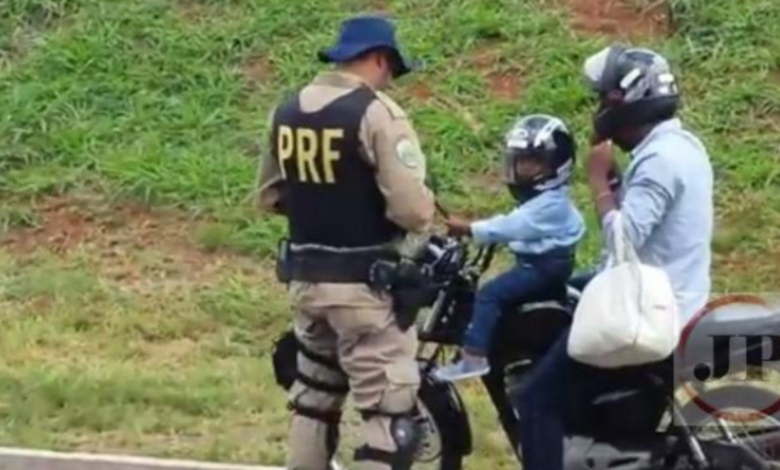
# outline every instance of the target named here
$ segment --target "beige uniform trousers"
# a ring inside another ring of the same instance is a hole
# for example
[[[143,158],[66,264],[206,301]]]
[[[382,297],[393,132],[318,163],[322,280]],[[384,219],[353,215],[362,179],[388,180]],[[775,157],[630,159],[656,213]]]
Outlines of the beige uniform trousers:
[[[298,357],[298,367],[301,375],[312,378],[317,384],[328,384],[329,392],[297,380],[289,393],[293,405],[328,413],[341,411],[346,395],[336,390],[347,384],[358,410],[394,414],[409,412],[413,409],[420,381],[419,371],[415,359],[417,348],[417,337],[414,327],[403,333],[397,326],[389,296],[377,294],[364,284],[314,284],[293,282],[290,287],[290,296],[294,309],[296,334],[303,347],[318,356],[337,360],[343,373],[312,360],[301,353]],[[334,450],[337,438],[332,427],[323,421],[296,413],[293,418],[290,442],[291,453],[287,468],[293,470],[324,470]],[[390,432],[391,416],[370,413],[364,422],[361,437],[365,445],[390,452],[396,451],[396,446]],[[383,462],[360,461],[361,468],[368,470],[388,470],[389,466]]]

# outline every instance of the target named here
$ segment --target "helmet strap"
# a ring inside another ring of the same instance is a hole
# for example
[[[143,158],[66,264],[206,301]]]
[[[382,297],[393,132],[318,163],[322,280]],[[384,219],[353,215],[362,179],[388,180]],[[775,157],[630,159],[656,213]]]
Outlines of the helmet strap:
[[[535,185],[508,184],[507,186],[512,196],[516,200],[520,203],[524,203],[533,198],[541,194],[541,191],[537,190]]]

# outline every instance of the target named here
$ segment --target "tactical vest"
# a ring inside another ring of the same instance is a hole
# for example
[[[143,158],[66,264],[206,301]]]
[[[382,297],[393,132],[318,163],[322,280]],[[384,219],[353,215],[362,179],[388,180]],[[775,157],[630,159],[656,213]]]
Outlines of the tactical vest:
[[[284,209],[288,219],[289,235],[292,244],[317,244],[331,247],[354,248],[383,244],[390,241],[403,231],[386,217],[386,204],[376,182],[375,169],[367,163],[361,155],[362,147],[359,136],[361,122],[369,106],[377,97],[368,87],[359,87],[334,101],[319,111],[312,113],[302,113],[298,95],[279,107],[274,115],[272,135],[272,155],[279,163],[284,183]]]

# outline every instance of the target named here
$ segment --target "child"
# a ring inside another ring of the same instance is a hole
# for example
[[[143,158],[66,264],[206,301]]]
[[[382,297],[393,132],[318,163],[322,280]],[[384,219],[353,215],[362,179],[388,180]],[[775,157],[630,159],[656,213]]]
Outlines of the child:
[[[572,273],[576,243],[583,237],[585,230],[583,218],[569,198],[569,183],[575,160],[575,143],[565,124],[559,119],[545,115],[530,115],[517,121],[507,135],[504,162],[504,180],[519,205],[510,213],[471,223],[452,217],[447,223],[450,234],[471,236],[479,244],[508,243],[516,258],[515,266],[484,285],[477,293],[472,321],[466,332],[460,360],[437,370],[439,379],[452,381],[481,376],[490,371],[486,357],[503,306],[520,303],[523,298],[554,283],[565,283]]]

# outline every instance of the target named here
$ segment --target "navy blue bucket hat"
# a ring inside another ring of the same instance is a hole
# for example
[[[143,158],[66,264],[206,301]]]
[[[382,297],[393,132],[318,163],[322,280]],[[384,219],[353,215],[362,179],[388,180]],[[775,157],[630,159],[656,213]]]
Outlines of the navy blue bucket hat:
[[[331,63],[339,63],[351,60],[363,53],[376,48],[387,48],[395,52],[397,56],[397,63],[393,74],[397,78],[416,69],[417,65],[407,57],[397,42],[394,25],[384,17],[371,15],[352,17],[342,23],[338,39],[335,45],[318,53],[318,57],[322,62]]]

